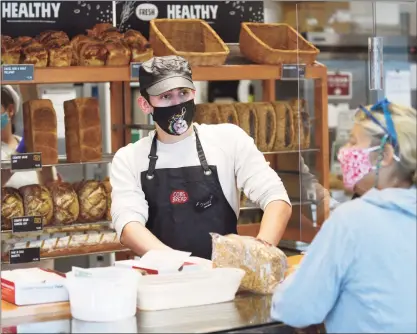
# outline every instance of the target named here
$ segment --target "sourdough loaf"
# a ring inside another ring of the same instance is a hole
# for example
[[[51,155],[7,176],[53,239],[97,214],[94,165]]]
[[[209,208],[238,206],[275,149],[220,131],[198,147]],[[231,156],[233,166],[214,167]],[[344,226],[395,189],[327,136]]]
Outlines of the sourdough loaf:
[[[98,101],[93,98],[77,98],[77,99],[66,101],[64,103],[64,115],[67,162],[84,162],[99,161],[102,156],[102,134]]]
[[[233,105],[234,104],[225,103],[223,104],[218,104],[219,119],[220,123],[226,123],[238,125],[239,124],[236,110]]]
[[[248,103],[235,103],[234,106],[236,110],[238,118],[238,123],[241,128],[250,136],[254,139],[255,144],[258,145],[258,119],[256,111],[254,104]]]
[[[274,151],[286,150],[291,149],[294,141],[294,129],[292,111],[290,105],[286,102],[278,101],[272,103],[274,110],[276,114],[277,126],[275,141],[273,147]]]
[[[29,185],[19,188],[19,191],[23,199],[24,208],[24,212],[25,216],[42,216],[43,227],[51,224],[53,215],[53,203],[51,195],[49,191],[46,187],[36,184],[32,184],[34,185]]]
[[[294,99],[289,102],[292,111],[293,119],[294,126],[295,138],[293,145],[293,149],[306,149],[310,147],[310,117],[307,109],[307,105],[305,99]]]
[[[74,188],[77,194],[80,206],[79,218],[77,219],[81,222],[94,222],[99,220],[103,218],[106,212],[107,206],[107,199],[106,190],[102,182],[91,180],[87,181],[82,181],[74,184]]]
[[[57,121],[56,114],[51,101],[47,99],[41,100],[32,100],[28,101],[23,104],[23,114],[24,132],[25,144],[27,152],[42,152],[42,162],[44,165],[49,164],[54,164],[58,163],[58,150],[57,127]]]
[[[220,123],[219,109],[218,108],[217,104],[211,103],[204,103],[200,104],[196,104],[196,111],[194,119],[194,121],[198,123],[199,124],[216,124]]]
[[[257,145],[259,150],[263,152],[268,152],[272,151],[275,143],[276,133],[277,128],[276,120],[276,116],[275,111],[273,107],[270,103],[261,102],[252,103],[255,108],[258,122],[257,125]]]
[[[106,220],[110,221],[112,220],[111,213],[111,195],[112,189],[110,181],[108,177],[103,181],[104,188],[105,187],[107,199],[107,208],[106,212],[105,217]]]
[[[1,230],[8,230],[12,229],[12,218],[16,217],[20,217],[24,215],[24,210],[22,197],[20,195],[18,190],[10,187],[5,187],[1,189]]]
[[[53,224],[59,225],[63,224],[66,225],[74,223],[78,219],[79,211],[79,206],[78,197],[71,184],[64,182],[54,182],[47,185],[51,195],[53,203]]]

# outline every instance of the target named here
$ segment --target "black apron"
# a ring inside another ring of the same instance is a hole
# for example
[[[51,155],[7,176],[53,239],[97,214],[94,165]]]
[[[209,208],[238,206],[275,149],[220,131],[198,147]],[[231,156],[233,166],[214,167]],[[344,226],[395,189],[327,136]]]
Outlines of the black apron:
[[[176,250],[191,252],[193,256],[211,259],[212,247],[212,241],[209,233],[212,232],[224,235],[237,232],[237,217],[226,198],[220,184],[216,167],[208,165],[196,128],[194,127],[196,139],[196,147],[200,165],[187,167],[155,169],[157,160],[157,142],[156,133],[153,139],[149,156],[149,165],[148,170],[141,173],[142,188],[149,207],[149,217],[146,227],[160,240],[168,246]]]

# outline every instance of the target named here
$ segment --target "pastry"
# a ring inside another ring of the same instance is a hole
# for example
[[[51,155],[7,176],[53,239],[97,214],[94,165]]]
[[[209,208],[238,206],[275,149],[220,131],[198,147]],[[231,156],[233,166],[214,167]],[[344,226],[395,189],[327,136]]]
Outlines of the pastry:
[[[52,221],[53,213],[53,203],[51,195],[49,191],[46,187],[36,184],[21,187],[19,191],[23,199],[24,208],[24,212],[25,216],[42,216],[43,227],[49,225]]]
[[[89,38],[88,40],[84,40],[78,44],[77,50],[78,62],[80,66],[104,66],[106,62],[108,52],[103,41],[98,40]]]
[[[57,121],[56,114],[51,101],[47,99],[43,99],[41,100],[29,100],[23,104],[23,114],[24,132],[25,144],[27,152],[42,152],[42,164],[58,164],[58,150],[57,127]]]
[[[286,102],[280,102],[272,102],[276,115],[277,129],[276,133],[275,142],[273,146],[273,151],[278,151],[287,149],[291,148],[294,142],[294,127],[292,114],[290,105]]]
[[[93,98],[78,98],[76,99],[64,102],[64,108],[65,136],[67,160],[69,162],[89,162],[102,160],[102,134],[98,101]]]
[[[116,40],[108,39],[104,44],[107,51],[106,66],[127,66],[130,62],[131,56],[131,52],[128,46],[120,40]]]
[[[95,222],[103,218],[106,213],[107,205],[107,201],[106,190],[102,182],[97,181],[93,180],[83,181],[75,184],[74,188],[76,191],[80,205],[80,209],[78,221],[82,222]]]
[[[63,40],[68,43],[69,43],[69,39],[68,35],[65,32],[61,31],[57,31],[49,30],[40,33],[37,39],[40,43],[45,44],[52,40],[59,39],[59,40]]]
[[[253,138],[256,146],[258,142],[258,120],[256,110],[253,104],[247,103],[233,103],[237,113],[239,125],[247,134]]]
[[[136,30],[130,29],[124,33],[124,39],[123,37],[124,42],[128,45],[131,51],[131,62],[142,62],[147,60],[153,57],[153,51],[150,47],[150,44],[142,34]]]
[[[47,185],[51,195],[54,209],[53,212],[53,224],[61,225],[62,224],[67,225],[73,223],[78,219],[79,211],[79,206],[78,197],[71,184],[64,182],[54,182]]]
[[[48,66],[53,67],[62,67],[71,66],[72,58],[73,54],[71,46],[67,40],[63,39],[53,39],[48,41],[44,44],[48,52]]]
[[[87,35],[93,37],[97,37],[103,32],[110,29],[114,28],[112,23],[99,23],[95,25],[94,26],[92,29],[87,29]]]
[[[2,40],[1,49],[1,58],[2,64],[18,64],[20,63],[21,51],[21,44],[16,42],[15,41],[6,39],[4,43]]]
[[[18,190],[10,187],[5,187],[1,189],[1,230],[12,230],[12,218],[24,216],[24,210],[22,197],[20,195]]]
[[[219,112],[217,104],[211,103],[201,103],[203,104],[198,104],[196,105],[196,109],[194,121],[199,124],[218,124],[220,121]]]
[[[269,103],[257,102],[252,104],[255,108],[257,116],[258,124],[257,131],[258,149],[263,152],[268,152],[272,151],[275,142],[276,132],[276,115],[273,106]]]
[[[219,118],[219,122],[222,123],[228,123],[238,125],[238,118],[237,113],[233,105],[234,104],[225,103],[223,104],[218,104]]]
[[[104,187],[105,187],[107,198],[107,208],[105,216],[105,218],[107,221],[111,221],[112,220],[111,213],[111,193],[112,189],[109,178],[107,177],[103,182]]]
[[[45,47],[40,43],[36,41],[32,40],[22,44],[21,63],[24,64],[32,64],[36,67],[46,67],[48,63],[48,53]]]

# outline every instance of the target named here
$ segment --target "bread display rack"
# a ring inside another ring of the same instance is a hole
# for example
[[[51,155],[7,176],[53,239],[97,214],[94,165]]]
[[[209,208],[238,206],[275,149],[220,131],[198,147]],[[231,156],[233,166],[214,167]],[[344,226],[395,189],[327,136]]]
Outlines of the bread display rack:
[[[131,142],[131,129],[135,126],[132,119],[131,90],[130,84],[138,79],[132,78],[130,66],[73,66],[69,67],[54,67],[34,68],[33,81],[1,81],[2,84],[20,85],[22,92],[39,84],[82,83],[101,83],[110,82],[111,146],[113,154],[120,148]],[[312,122],[314,129],[314,136],[312,148],[300,149],[295,148],[283,151],[265,152],[265,156],[273,168],[278,164],[278,156],[297,155],[304,152],[313,152],[315,156],[318,181],[325,189],[329,189],[329,161],[327,107],[327,67],[317,62],[310,65],[305,65],[305,73],[304,78],[314,80],[314,118]],[[218,66],[193,66],[193,81],[262,80],[262,101],[267,102],[276,102],[276,80],[281,80],[284,72],[283,65],[239,64],[229,64]],[[324,221],[328,213],[328,202],[317,207],[317,227],[308,226],[301,229],[302,224],[289,224],[283,239],[310,242]],[[50,234],[59,233],[69,235],[83,235],[98,230],[111,232],[111,227],[109,221],[89,223],[62,227],[56,226],[46,228],[39,236],[45,233]],[[96,245],[91,247],[80,247],[61,254],[54,252],[52,257],[56,257],[122,251],[123,247],[117,243],[108,243],[101,248]],[[259,223],[239,225],[239,234],[256,236],[260,227]],[[99,161],[95,161],[90,163],[107,163],[111,161],[112,154],[107,154]],[[2,241],[16,237],[12,232],[2,232]],[[57,165],[72,165],[63,157],[59,157]],[[258,209],[253,206],[242,207],[243,211]],[[2,163],[1,168],[6,169],[10,168],[10,163]],[[293,210],[293,215],[300,215],[299,210]]]

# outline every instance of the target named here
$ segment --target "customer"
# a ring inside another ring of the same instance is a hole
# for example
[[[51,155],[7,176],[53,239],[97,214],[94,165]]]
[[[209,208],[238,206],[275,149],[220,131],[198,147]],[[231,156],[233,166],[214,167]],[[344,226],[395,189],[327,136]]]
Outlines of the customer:
[[[416,164],[416,110],[390,103],[385,100],[367,109],[362,107],[357,114],[348,144],[339,151],[339,158],[342,167],[345,186],[351,189],[355,187],[363,189],[363,196],[339,206],[325,223],[310,246],[300,266],[275,292],[271,314],[274,319],[295,327],[303,327],[324,322],[328,333],[374,333],[379,332],[394,333],[417,333],[416,316],[416,200],[417,169]]]

